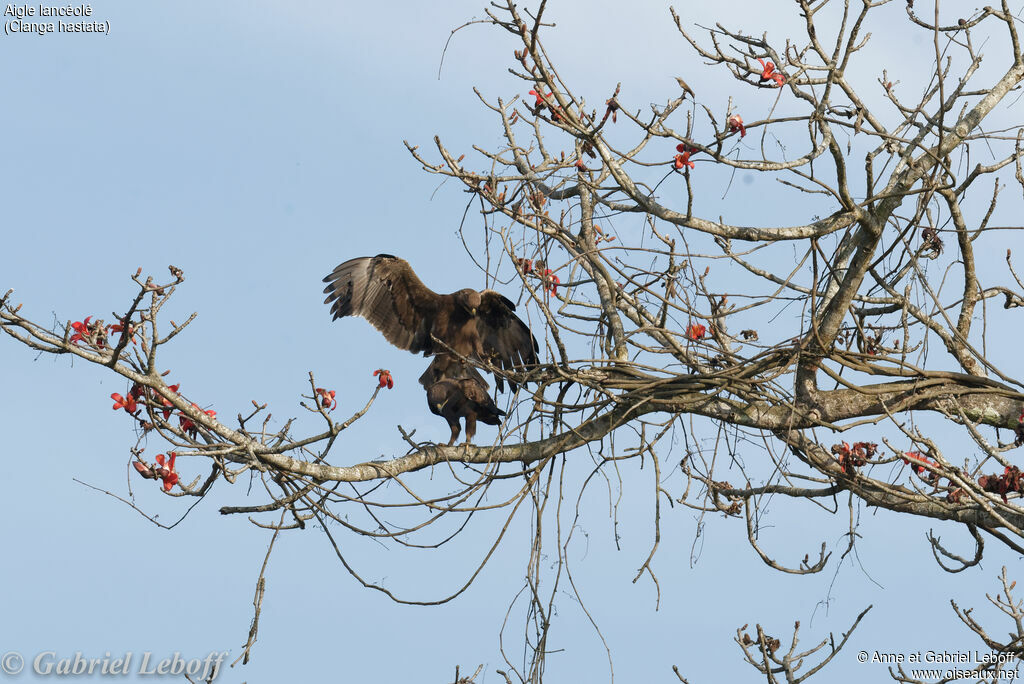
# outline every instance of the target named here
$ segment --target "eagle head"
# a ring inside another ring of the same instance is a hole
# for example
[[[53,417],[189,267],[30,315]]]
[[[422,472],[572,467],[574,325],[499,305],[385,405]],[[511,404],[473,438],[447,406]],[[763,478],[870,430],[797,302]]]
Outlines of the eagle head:
[[[455,293],[456,300],[457,304],[472,316],[475,316],[482,300],[479,292],[472,289],[466,288]]]

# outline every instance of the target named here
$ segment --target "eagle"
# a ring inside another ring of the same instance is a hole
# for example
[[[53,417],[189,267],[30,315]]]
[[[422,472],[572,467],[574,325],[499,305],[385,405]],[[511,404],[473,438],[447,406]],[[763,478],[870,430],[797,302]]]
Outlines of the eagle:
[[[504,392],[503,377],[498,373],[538,363],[538,343],[525,323],[516,316],[514,303],[495,291],[465,288],[449,294],[438,294],[426,287],[406,260],[388,254],[380,254],[373,257],[359,257],[341,263],[325,279],[325,303],[330,305],[333,319],[349,316],[361,316],[381,332],[388,341],[399,348],[429,356],[444,354],[495,367],[495,385]],[[477,372],[471,384],[486,391],[487,385]],[[445,379],[460,381],[467,378],[438,376],[435,382]],[[452,384],[445,384],[446,392],[456,392]],[[510,381],[511,390],[516,391],[517,385]],[[464,369],[456,375],[469,374]],[[460,388],[465,383],[455,382]]]
[[[487,383],[475,368],[446,353],[436,355],[419,380],[426,390],[428,405],[431,412],[445,419],[452,431],[448,446],[453,446],[461,431],[460,419],[465,419],[466,443],[470,443],[475,435],[477,420],[490,425],[499,425],[505,412],[497,407],[487,391]]]

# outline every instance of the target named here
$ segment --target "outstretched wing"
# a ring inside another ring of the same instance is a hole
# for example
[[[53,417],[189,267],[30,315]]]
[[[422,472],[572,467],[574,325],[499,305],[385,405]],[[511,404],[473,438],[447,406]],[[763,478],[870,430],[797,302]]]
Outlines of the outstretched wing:
[[[430,351],[433,347],[430,334],[439,308],[450,304],[445,298],[426,287],[405,260],[386,254],[381,254],[374,257],[362,257],[349,260],[339,265],[324,280],[327,284],[324,291],[334,319],[350,315],[364,317],[395,346],[413,352]]]
[[[504,370],[510,370],[518,366],[526,366],[538,363],[538,344],[526,324],[515,315],[515,304],[494,290],[485,290],[480,293],[481,303],[477,310],[477,327],[486,357],[486,361]],[[503,390],[503,379],[495,375],[495,383],[499,390]],[[512,390],[516,389],[515,383],[509,382]]]

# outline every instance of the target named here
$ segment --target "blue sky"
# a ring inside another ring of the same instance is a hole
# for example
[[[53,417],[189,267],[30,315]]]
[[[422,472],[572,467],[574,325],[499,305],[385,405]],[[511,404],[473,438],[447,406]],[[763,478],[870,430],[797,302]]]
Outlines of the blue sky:
[[[0,36],[5,73],[0,178],[5,197],[0,262],[0,293],[12,287],[31,319],[59,323],[123,309],[134,291],[129,277],[138,268],[161,277],[172,263],[187,277],[165,314],[177,320],[200,314],[186,334],[164,349],[163,363],[188,396],[227,418],[258,399],[281,419],[304,414],[298,404],[312,370],[321,385],[339,389],[340,414],[359,409],[372,392],[372,369],[390,367],[398,382],[332,451],[332,463],[347,464],[405,453],[396,423],[428,440],[448,437],[443,421],[429,414],[417,383],[424,361],[391,347],[362,320],[329,321],[319,280],[343,259],[386,252],[404,256],[437,292],[484,284],[456,235],[468,197],[421,170],[402,145],[405,139],[427,151],[438,134],[455,150],[496,145],[496,126],[471,90],[508,98],[526,91],[506,74],[514,45],[491,28],[474,25],[455,34],[438,75],[442,51],[452,29],[483,13],[481,1],[389,4],[226,2],[96,3],[94,16],[110,22],[110,35]],[[132,652],[198,658],[223,650],[233,662],[248,634],[253,589],[270,535],[241,518],[218,515],[220,505],[260,501],[258,487],[222,485],[173,530],[158,529],[125,505],[74,480],[126,496],[131,427],[107,401],[124,383],[81,363],[41,356],[0,337],[4,447],[0,461],[0,516],[5,547],[0,652],[96,657]],[[951,614],[948,599],[980,610],[1002,564],[1020,564],[991,544],[985,566],[951,577],[934,566],[923,534],[932,526],[958,548],[970,548],[964,531],[863,508],[857,554],[815,577],[790,577],[767,570],[748,546],[741,523],[710,518],[702,528],[686,508],[663,510],[663,539],[655,565],[663,591],[659,611],[650,581],[631,582],[651,543],[651,471],[626,464],[617,551],[606,493],[590,489],[570,552],[575,583],[610,647],[618,681],[674,681],[673,663],[695,684],[751,675],[732,639],[738,626],[759,622],[786,643],[795,619],[807,646],[846,629],[860,609],[875,604],[852,643],[819,681],[848,682],[886,678],[883,667],[857,664],[856,651],[965,650],[979,646]],[[352,581],[316,528],[283,535],[270,562],[260,632],[252,663],[226,671],[218,681],[442,681],[485,664],[481,682],[501,682],[498,632],[526,572],[529,519],[520,519],[470,591],[450,604],[429,608],[400,606]],[[675,32],[665,5],[649,2],[627,11],[611,1],[553,5],[548,46],[566,77],[596,104],[621,81],[635,108],[673,94],[679,74],[717,111],[723,111],[734,86],[722,73],[705,69]],[[410,598],[433,599],[462,586],[501,527],[502,514],[481,517],[453,547],[418,555],[341,535],[343,545],[369,579],[385,582]],[[561,592],[547,676],[604,682],[610,675],[604,648],[572,594]],[[841,552],[848,519],[778,500],[763,541],[780,560],[793,565],[824,542]],[[927,61],[928,42],[901,42],[902,3],[896,3],[865,56],[864,80]],[[747,32],[782,36],[789,4],[736,2],[725,17],[706,9],[678,7],[687,23],[738,22]],[[186,504],[134,478],[135,503],[164,522],[178,519]],[[785,221],[795,208],[752,202],[726,204],[738,221]],[[503,641],[512,660],[521,659],[521,622],[511,622]],[[578,483],[593,466],[582,456],[568,460]],[[764,118],[770,104],[748,102],[746,120]],[[1013,187],[1005,203],[1021,208]]]

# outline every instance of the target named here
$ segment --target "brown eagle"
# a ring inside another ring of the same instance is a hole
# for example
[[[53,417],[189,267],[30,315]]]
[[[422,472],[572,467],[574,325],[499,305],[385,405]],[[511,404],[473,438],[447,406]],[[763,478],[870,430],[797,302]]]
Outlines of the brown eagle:
[[[466,427],[466,444],[470,443],[475,435],[477,420],[492,425],[499,425],[505,412],[497,407],[487,391],[487,383],[475,368],[447,354],[437,354],[419,380],[426,390],[429,410],[434,414],[445,418],[451,430],[450,446],[454,445],[461,431],[460,419],[464,418]]]
[[[425,286],[406,261],[388,254],[351,259],[339,265],[324,280],[327,284],[324,291],[334,319],[352,315],[364,317],[395,346],[415,353],[422,352],[425,356],[452,353],[480,363],[490,364],[503,371],[537,363],[537,342],[526,325],[516,316],[514,303],[493,290],[476,291],[468,288],[449,294],[437,294]],[[503,379],[495,374],[495,384],[503,392]],[[473,382],[486,384],[477,372]],[[510,382],[513,391],[517,386]]]

